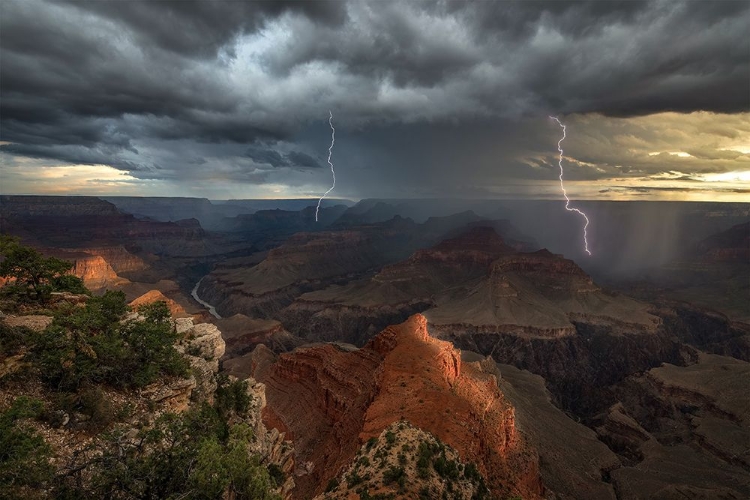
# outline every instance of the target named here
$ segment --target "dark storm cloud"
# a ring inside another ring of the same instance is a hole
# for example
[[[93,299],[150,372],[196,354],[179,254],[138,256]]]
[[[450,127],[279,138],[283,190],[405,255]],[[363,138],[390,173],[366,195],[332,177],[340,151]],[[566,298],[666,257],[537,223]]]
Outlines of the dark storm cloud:
[[[286,12],[298,12],[317,22],[330,25],[341,23],[345,18],[345,3],[336,0],[326,1],[299,0],[247,1],[219,1],[213,2],[201,1],[96,1],[62,0],[63,3],[100,15],[129,28],[140,37],[143,44],[154,45],[179,54],[192,57],[212,57],[221,49],[226,47],[236,36],[257,30],[266,19],[277,17]]]
[[[283,155],[275,150],[255,146],[250,148],[246,151],[246,155],[256,163],[263,164],[267,164],[275,168],[288,167],[303,168],[321,168],[320,163],[313,157],[301,151],[291,151]]]
[[[270,165],[277,174],[251,173],[257,181],[301,183],[300,171],[320,168],[322,162],[293,144],[333,109],[336,121],[402,156],[396,161],[361,142],[359,151],[342,149],[353,164],[368,150],[367,163],[392,165],[397,180],[419,182],[425,162],[439,171],[433,177],[447,181],[466,151],[472,151],[488,180],[508,176],[542,180],[555,171],[548,158],[520,164],[513,153],[538,147],[539,137],[550,131],[532,132],[507,145],[506,156],[498,159],[491,132],[482,132],[488,120],[496,120],[493,131],[511,130],[514,122],[551,113],[600,113],[607,116],[637,117],[665,111],[738,113],[750,110],[750,50],[745,33],[750,21],[750,2],[587,1],[411,2],[312,1],[292,2],[197,1],[103,2],[8,0],[0,5],[1,137],[3,154],[76,163],[105,164],[140,175],[164,175],[175,169],[201,169],[221,161]],[[572,164],[571,178],[599,179],[631,169],[612,160],[598,170]],[[321,135],[301,148],[320,152],[327,139]],[[455,124],[477,133],[476,138],[450,128]],[[257,144],[287,144],[277,151]],[[708,150],[695,155],[708,158],[717,153]],[[405,141],[407,148],[390,147]]]
[[[276,168],[288,166],[288,162],[281,154],[274,150],[265,149],[254,147],[248,149],[246,153],[248,157],[257,163],[264,163]]]
[[[139,163],[119,158],[120,149],[116,147],[105,145],[90,147],[75,145],[50,145],[52,146],[17,144],[0,145],[0,151],[14,155],[40,159],[50,159],[73,164],[92,165],[108,165],[119,170],[133,172],[149,170],[145,166]]]
[[[321,168],[320,163],[316,159],[309,155],[305,153],[297,151],[292,151],[285,156],[291,164],[299,168]]]

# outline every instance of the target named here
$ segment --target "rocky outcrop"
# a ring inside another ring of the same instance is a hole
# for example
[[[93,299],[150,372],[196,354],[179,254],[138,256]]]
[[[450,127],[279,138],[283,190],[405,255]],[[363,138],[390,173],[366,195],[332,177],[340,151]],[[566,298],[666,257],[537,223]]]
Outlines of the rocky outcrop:
[[[330,344],[301,348],[279,357],[266,373],[262,381],[266,384],[268,405],[264,419],[267,424],[287,432],[293,437],[296,451],[297,497],[306,498],[321,491],[324,486],[350,463],[361,444],[380,433],[393,422],[405,420],[419,428],[432,433],[442,441],[456,449],[462,460],[475,462],[480,473],[488,479],[490,489],[497,495],[521,494],[525,498],[538,498],[543,490],[538,473],[536,455],[516,428],[514,410],[497,387],[496,377],[483,371],[479,366],[463,366],[458,352],[449,344],[429,337],[425,317],[417,314],[403,324],[387,328],[359,350],[344,349]]]
[[[5,232],[22,237],[23,241],[40,247],[75,249],[94,248],[124,245],[131,251],[185,257],[195,257],[212,255],[226,251],[212,241],[200,227],[188,227],[172,222],[159,222],[151,220],[140,220],[129,214],[122,213],[112,204],[94,197],[38,196],[3,196],[0,202],[0,217]]]
[[[69,273],[82,279],[86,287],[93,290],[109,287],[116,287],[127,283],[127,280],[120,277],[110,265],[104,257],[87,251],[70,249],[65,250],[44,248],[41,252],[47,256],[55,257],[72,263],[72,268]]]
[[[464,461],[475,462],[496,496],[519,494],[525,498],[534,498],[542,492],[537,466],[537,457],[517,428],[515,422],[515,410],[498,388],[496,376],[485,372],[480,365],[462,364],[459,352],[449,343],[429,337],[426,317],[416,315],[397,327],[390,327],[373,339],[369,345],[384,356],[379,392],[367,411],[361,437],[364,441],[398,418],[407,420],[417,427],[433,433],[442,441],[456,449]]]
[[[216,306],[219,313],[225,316],[238,313],[256,317],[280,319],[282,310],[302,294],[331,286],[344,285],[375,272],[383,266],[403,259],[419,248],[426,248],[444,239],[445,235],[480,218],[474,214],[459,214],[449,217],[433,218],[421,225],[397,216],[388,221],[364,225],[335,225],[324,231],[294,234],[280,246],[269,251],[267,257],[258,264],[248,268],[218,266],[201,284],[200,295]],[[299,336],[297,330],[290,330]]]
[[[11,327],[21,327],[28,328],[35,331],[40,332],[47,328],[52,323],[53,319],[51,316],[41,315],[25,315],[21,316],[11,315],[7,315],[0,313],[0,321]]]
[[[262,416],[267,404],[265,385],[250,377],[246,379],[248,386],[247,392],[251,399],[250,407],[245,421],[253,430],[253,440],[250,451],[263,457],[267,463],[274,464],[283,472],[285,480],[279,487],[282,498],[287,499],[291,497],[291,493],[295,485],[294,476],[294,448],[292,442],[288,440],[285,435],[275,428],[269,428],[264,425]]]
[[[688,366],[664,365],[650,370],[644,374],[631,376],[616,387],[618,402],[593,420],[596,432],[622,459],[624,466],[611,472],[611,481],[621,499],[650,498],[672,498],[679,493],[685,497],[710,498],[746,498],[750,493],[750,458],[747,453],[750,443],[749,409],[746,402],[747,382],[750,371],[750,363],[728,357],[699,353],[697,362]]]
[[[185,309],[173,300],[168,298],[161,292],[157,290],[151,290],[131,301],[130,306],[136,309],[144,305],[152,304],[156,302],[165,302],[172,316],[176,318],[189,316]]]
[[[289,351],[303,344],[304,340],[292,335],[284,329],[282,324],[277,321],[252,318],[239,314],[231,317],[217,320],[216,324],[222,332],[223,337],[226,344],[226,359],[241,356],[251,351],[259,344],[264,344],[275,352],[284,352]]]
[[[143,270],[148,266],[141,258],[129,252],[121,245],[114,246],[83,248],[78,251],[102,257],[117,275],[125,273]]]
[[[703,240],[696,245],[694,252],[697,257],[704,261],[715,262],[742,262],[747,263],[750,259],[750,222],[736,225],[725,231],[713,235]]]
[[[452,339],[461,335],[508,336],[551,339],[576,336],[578,324],[598,325],[616,334],[638,332],[650,334],[658,330],[661,319],[649,313],[649,305],[601,289],[572,261],[544,250],[521,254],[506,244],[493,228],[478,226],[428,249],[416,251],[408,260],[386,266],[374,277],[304,294],[276,315],[290,331],[311,341],[338,339],[362,345],[387,321],[402,320],[410,314],[420,311],[427,317],[436,335]]]
[[[547,389],[543,378],[510,365],[495,365],[493,360],[475,356],[475,363],[481,363],[488,371],[497,373],[500,388],[515,408],[517,427],[524,432],[532,446],[537,450],[540,458],[540,473],[545,486],[551,491],[554,498],[573,498],[581,500],[600,500],[616,498],[612,485],[607,482],[610,472],[622,466],[619,457],[597,438],[597,433],[571,418],[553,404],[551,395]]]
[[[153,384],[142,391],[143,395],[149,397],[153,402],[161,404],[171,411],[185,411],[192,401],[202,401],[213,402],[213,397],[217,388],[216,375],[219,370],[219,358],[224,354],[225,346],[221,333],[215,325],[205,323],[193,324],[193,318],[175,318],[174,323],[177,332],[183,335],[175,347],[178,351],[184,355],[191,367],[191,375],[186,379],[180,379],[167,384],[159,383]]]
[[[487,497],[490,493],[485,480],[477,470],[475,464],[463,462],[457,451],[441,442],[433,435],[415,427],[407,421],[399,421],[390,425],[375,438],[367,441],[358,451],[354,460],[339,477],[331,480],[325,493],[316,497],[315,500],[344,500],[352,497],[353,493],[370,498],[393,497],[414,498],[417,494],[424,498],[459,498],[466,499]]]
[[[216,386],[215,374],[219,371],[219,360],[225,352],[225,344],[222,338],[221,333],[215,325],[208,323],[200,323],[187,330],[185,334],[184,352],[187,356],[192,369],[193,375],[196,379],[197,385],[194,391],[194,396],[202,400],[212,401]]]

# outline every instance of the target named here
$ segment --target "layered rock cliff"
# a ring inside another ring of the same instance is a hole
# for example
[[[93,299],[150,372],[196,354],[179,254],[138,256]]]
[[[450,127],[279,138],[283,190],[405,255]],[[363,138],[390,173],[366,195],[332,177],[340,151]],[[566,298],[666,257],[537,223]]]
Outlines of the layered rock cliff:
[[[303,344],[304,340],[292,335],[284,329],[283,325],[277,321],[251,318],[241,314],[237,314],[227,318],[216,320],[217,326],[221,329],[227,348],[226,358],[232,358],[241,356],[251,351],[259,344],[264,344],[275,352],[284,352],[289,351]]]
[[[304,294],[276,315],[290,331],[309,340],[340,340],[362,345],[387,323],[401,321],[410,314],[421,311],[429,322],[432,334],[461,348],[492,356],[498,362],[511,364],[545,376],[557,404],[568,410],[589,415],[609,403],[608,387],[631,374],[657,366],[664,361],[684,365],[686,354],[661,314],[647,304],[601,288],[574,262],[544,250],[520,253],[507,245],[492,228],[474,227],[429,249],[416,251],[408,260],[386,266],[374,277]]]
[[[161,222],[137,219],[133,215],[121,213],[113,204],[94,197],[40,196],[3,196],[0,202],[0,216],[4,231],[19,236],[25,241],[34,245],[55,248],[89,248],[107,246],[126,245],[129,249],[156,254],[167,254],[175,256],[192,257],[211,255],[222,252],[222,248],[212,241],[200,227],[188,227],[172,222]]]
[[[296,452],[297,498],[306,498],[318,492],[350,463],[359,447],[371,437],[376,437],[393,422],[402,420],[431,433],[456,450],[463,461],[475,463],[495,495],[521,494],[524,498],[538,498],[543,493],[536,456],[516,427],[514,410],[498,388],[496,377],[483,371],[478,365],[463,366],[458,352],[449,344],[429,337],[425,317],[417,314],[403,324],[387,328],[361,349],[350,349],[327,344],[303,348],[279,356],[277,361],[258,375],[267,387],[268,408],[264,418],[267,424],[287,432],[293,438]]]
[[[372,278],[304,294],[276,315],[294,334],[311,339],[334,337],[359,343],[385,320],[393,320],[395,315],[423,312],[440,336],[459,332],[483,334],[507,334],[523,337],[558,338],[576,334],[576,323],[589,323],[608,326],[624,331],[655,332],[661,320],[649,313],[647,304],[603,291],[573,262],[544,250],[533,252],[519,252],[507,245],[492,227],[477,226],[429,249],[417,251],[407,260],[385,267]],[[352,325],[352,318],[365,318]]]
[[[621,499],[690,497],[697,498],[747,498],[750,493],[750,428],[748,420],[750,410],[746,398],[750,363],[728,357],[699,353],[695,363],[684,367],[667,364],[628,378],[618,385],[615,390],[619,401],[596,417],[593,425],[601,441],[608,444],[622,459],[624,466],[611,471],[611,481]]]
[[[447,217],[434,217],[421,224],[397,216],[388,221],[364,225],[335,225],[325,230],[312,233],[298,233],[289,238],[280,247],[270,250],[264,261],[250,267],[218,266],[201,284],[200,295],[215,305],[223,316],[240,313],[256,317],[282,319],[279,312],[303,293],[337,285],[345,285],[359,278],[373,274],[383,266],[405,258],[417,249],[429,247],[468,224],[474,224],[481,218],[470,212]],[[508,223],[500,224],[496,221],[487,221],[488,224],[508,232],[517,232]],[[517,245],[526,245],[516,241]]]

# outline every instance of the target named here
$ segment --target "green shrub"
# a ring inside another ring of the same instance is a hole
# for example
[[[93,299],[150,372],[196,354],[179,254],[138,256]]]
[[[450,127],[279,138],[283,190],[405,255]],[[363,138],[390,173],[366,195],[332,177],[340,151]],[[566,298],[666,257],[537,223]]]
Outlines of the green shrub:
[[[15,399],[10,408],[0,413],[0,498],[21,498],[26,488],[41,488],[52,476],[52,468],[49,462],[50,454],[50,448],[40,435],[23,425],[23,420],[40,416],[43,410],[43,405],[41,401],[22,396]]]
[[[22,351],[23,347],[29,345],[34,335],[33,331],[25,327],[13,327],[9,326],[4,322],[0,321],[0,358],[16,355]]]
[[[53,291],[70,291],[76,293],[86,293],[87,291],[80,279],[67,274],[73,266],[72,263],[52,257],[45,257],[39,252],[33,248],[19,244],[18,239],[5,235],[0,235],[0,256],[4,257],[0,265],[0,276],[10,279],[5,288],[20,297],[43,302],[47,301]]]
[[[123,430],[116,430],[105,435],[102,442],[103,454],[87,464],[86,473],[92,477],[90,485],[81,486],[80,477],[60,478],[53,493],[57,498],[64,493],[73,498],[155,498],[214,499],[229,495],[239,499],[269,500],[279,498],[272,492],[276,485],[268,469],[261,464],[258,457],[249,453],[248,446],[252,439],[252,430],[245,424],[228,426],[215,408],[205,404],[182,414],[164,414],[157,419],[153,426],[141,430],[134,439],[123,439]]]
[[[333,477],[328,481],[326,489],[326,493],[330,492],[334,490],[339,486],[339,482],[337,478]]]
[[[447,459],[444,453],[441,453],[433,462],[433,467],[440,477],[445,479],[456,480],[459,476],[458,465],[456,461]]]
[[[104,429],[117,419],[117,410],[105,392],[97,385],[92,387],[88,387],[81,391],[78,400],[80,413],[84,414],[90,418],[89,424],[92,428],[99,429]]]
[[[472,461],[466,465],[464,469],[464,474],[463,472],[465,478],[471,481],[478,481],[482,478],[476,466]]]
[[[86,287],[82,279],[76,276],[68,274],[57,276],[51,280],[51,284],[53,291],[68,292],[75,294],[85,294],[87,295],[91,293]]]
[[[385,434],[386,441],[389,447],[395,443],[396,437],[394,433],[392,431],[388,430]]]
[[[394,482],[398,482],[401,487],[405,481],[405,469],[402,467],[391,466],[384,472],[383,477],[384,484],[388,485]]]
[[[219,374],[217,381],[217,389],[215,395],[215,406],[223,418],[228,418],[229,415],[233,413],[240,416],[246,415],[252,402],[252,396],[247,393],[249,383],[245,380],[236,380],[230,382],[229,377],[225,374]]]
[[[169,310],[163,302],[154,304],[141,309],[145,319],[122,321],[128,309],[123,292],[108,291],[102,297],[91,297],[83,308],[74,306],[62,307],[57,313],[53,322],[38,338],[33,350],[33,359],[39,368],[43,379],[52,390],[75,392],[84,385],[106,383],[117,388],[143,387],[163,376],[187,376],[188,364],[173,346],[178,336],[170,322]]]
[[[357,472],[355,470],[346,476],[347,484],[348,488],[351,488],[360,484],[364,481],[363,477],[359,476]]]
[[[425,479],[429,477],[429,470],[433,453],[432,449],[428,443],[422,440],[419,444],[417,454],[417,473],[420,478]]]
[[[267,466],[268,473],[276,487],[282,486],[285,481],[286,477],[282,469],[276,464],[272,463]]]

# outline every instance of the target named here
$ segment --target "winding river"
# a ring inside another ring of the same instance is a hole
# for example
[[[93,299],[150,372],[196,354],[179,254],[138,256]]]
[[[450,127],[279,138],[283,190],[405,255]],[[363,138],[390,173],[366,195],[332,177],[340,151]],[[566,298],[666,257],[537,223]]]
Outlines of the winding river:
[[[199,287],[205,276],[199,280],[196,284],[191,293],[192,297],[199,303],[208,309],[209,313],[219,320],[223,318],[219,315],[214,306],[206,302],[199,297],[198,292]]]

